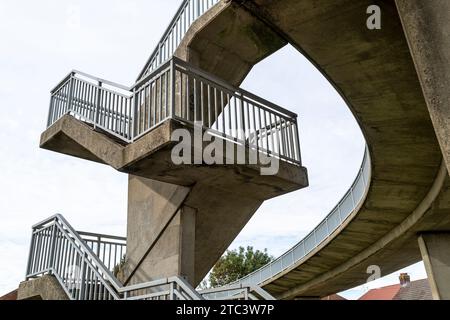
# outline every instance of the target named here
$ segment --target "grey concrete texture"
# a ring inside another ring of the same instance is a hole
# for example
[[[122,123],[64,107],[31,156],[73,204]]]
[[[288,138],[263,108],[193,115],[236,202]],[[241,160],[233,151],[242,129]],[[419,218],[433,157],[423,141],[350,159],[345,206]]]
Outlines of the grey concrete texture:
[[[55,277],[50,275],[44,275],[44,276],[34,279],[20,283],[17,296],[17,300],[69,300],[67,295]]]
[[[425,233],[420,235],[418,240],[426,270],[432,293],[433,299],[438,300],[450,300],[450,232],[444,232],[440,233]]]
[[[401,18],[422,87],[438,139],[447,165],[447,168],[450,172],[450,1],[446,0],[423,1],[421,0],[396,0],[397,7],[401,14]]]
[[[272,31],[268,34],[258,33],[257,37],[275,36],[279,38],[275,43],[288,42],[306,56],[323,73],[345,100],[360,125],[369,146],[372,160],[372,181],[366,200],[359,211],[353,213],[346,223],[310,255],[292,269],[266,284],[265,288],[278,297],[285,298],[324,296],[350,288],[365,282],[369,276],[366,269],[371,263],[380,266],[383,275],[420,260],[421,256],[416,239],[416,231],[448,227],[448,206],[437,207],[436,202],[431,210],[422,209],[425,203],[432,206],[428,196],[431,190],[441,204],[449,201],[447,188],[435,186],[436,178],[441,169],[442,156],[427,106],[406,39],[401,21],[394,1],[379,2],[382,12],[382,29],[374,31],[366,29],[366,9],[374,1],[335,1],[257,0],[224,2],[214,17],[246,17],[242,19],[262,22]],[[234,85],[239,85],[243,78],[260,59],[277,50],[266,46],[265,53],[252,56],[249,49],[242,49],[246,53],[236,52],[236,47],[247,48],[256,41],[250,36],[245,37],[243,30],[237,38],[239,42],[228,41],[223,34],[233,37],[233,33],[219,33],[220,29],[235,30],[232,26],[222,26],[225,21],[204,19],[197,20],[192,35],[186,37],[185,47],[178,50],[179,56],[207,71],[218,74]],[[238,71],[232,68],[222,71],[219,65],[220,61],[239,66]],[[238,21],[247,25],[253,22],[230,19],[228,24]],[[211,49],[214,54],[207,54],[205,48]]]
[[[183,239],[182,228],[188,226],[181,223],[181,207],[190,191],[189,187],[183,187],[130,175],[129,177],[128,198],[127,248],[127,258],[125,268],[126,279],[124,284],[135,284],[151,280],[178,275],[193,279],[193,254],[189,256],[192,266],[191,268],[181,268],[182,251],[180,247],[184,240],[194,242],[196,238]]]

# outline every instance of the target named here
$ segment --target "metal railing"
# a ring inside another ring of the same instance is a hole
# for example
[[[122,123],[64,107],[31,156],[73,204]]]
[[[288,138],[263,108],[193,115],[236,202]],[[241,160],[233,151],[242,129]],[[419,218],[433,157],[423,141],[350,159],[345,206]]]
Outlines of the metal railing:
[[[226,286],[217,289],[220,293],[220,298],[224,299],[228,296],[232,296],[236,294],[235,286],[252,287],[263,285],[299,263],[303,259],[334,233],[340,227],[346,222],[351,215],[359,210],[365,199],[370,185],[371,175],[371,163],[369,150],[366,146],[361,166],[355,179],[350,188],[343,197],[325,218],[305,237],[285,253],[278,258],[266,265],[246,276]]]
[[[126,252],[126,237],[122,237],[100,234],[95,233],[85,232],[78,231],[78,233],[87,245],[110,271],[113,272],[115,267],[121,264],[125,260]]]
[[[140,80],[147,75],[151,73],[161,65],[172,57],[191,25],[201,16],[221,0],[184,0],[177,12],[164,33],[156,48],[146,63],[143,69],[140,73],[137,80]]]
[[[199,292],[206,300],[276,300],[274,297],[260,287],[256,285],[252,286],[247,286],[240,284],[223,287],[203,290]]]
[[[138,139],[168,119],[173,119],[196,126],[201,126],[211,134],[258,152],[267,154],[295,164],[301,164],[301,157],[296,114],[243,90],[232,86],[212,75],[202,71],[177,58],[173,57],[150,74],[129,88],[76,71],[69,74],[52,92],[48,125],[50,126],[65,114],[70,114],[78,119],[91,124],[96,129],[100,129],[119,138],[127,143]]]
[[[48,126],[50,126],[64,115],[69,114],[82,121],[92,124],[95,128],[99,128],[126,141],[132,140],[132,114],[133,112],[130,88],[74,70],[67,75],[51,92],[51,96],[48,120]]]
[[[253,150],[267,154],[297,164],[301,164],[300,148],[297,119],[296,114],[247,91],[230,85],[224,81],[174,57],[174,79],[176,79],[174,96],[177,103],[174,109],[175,118],[192,124],[201,123],[208,132],[240,145],[246,146]]]
[[[203,299],[186,281],[178,277],[165,278],[136,285],[124,287],[121,284],[93,251],[99,243],[104,244],[112,239],[119,239],[119,237],[99,236],[108,240],[92,240],[93,234],[83,233],[84,240],[61,215],[55,215],[33,226],[31,242],[26,274],[26,280],[48,274],[54,275],[70,299],[75,300],[148,300],[152,299],[177,300],[198,300]],[[117,248],[121,247],[118,243]]]

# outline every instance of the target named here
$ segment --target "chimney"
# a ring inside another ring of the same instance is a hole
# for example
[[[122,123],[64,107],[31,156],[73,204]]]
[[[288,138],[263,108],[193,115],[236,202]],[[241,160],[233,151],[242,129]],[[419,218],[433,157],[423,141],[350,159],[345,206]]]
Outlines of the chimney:
[[[408,273],[401,273],[399,277],[400,283],[401,286],[404,287],[408,286],[410,283],[410,275],[409,277]]]

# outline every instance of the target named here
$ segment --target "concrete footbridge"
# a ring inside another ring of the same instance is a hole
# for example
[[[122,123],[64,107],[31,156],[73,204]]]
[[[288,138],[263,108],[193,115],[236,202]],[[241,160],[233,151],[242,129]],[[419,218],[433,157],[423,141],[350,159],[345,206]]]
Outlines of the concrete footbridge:
[[[366,26],[367,12],[373,1],[281,0],[185,0],[132,87],[124,86],[77,71],[70,72],[52,91],[47,130],[40,136],[42,148],[105,164],[129,175],[127,238],[78,232],[59,214],[34,226],[26,282],[21,284],[22,298],[39,295],[39,288],[56,281],[61,288],[61,295],[74,299],[231,299],[235,298],[274,299],[318,298],[366,283],[368,266],[379,266],[383,276],[423,259],[435,298],[450,299],[450,255],[446,250],[450,244],[449,143],[449,73],[450,41],[448,36],[450,3],[437,0],[432,5],[416,0],[385,1],[378,3],[382,19],[381,29],[372,30]],[[361,166],[350,189],[315,229],[278,259],[229,286],[200,292],[194,290],[207,273],[264,201],[306,187],[308,183],[307,171],[302,165],[296,114],[238,87],[253,66],[289,43],[308,58],[339,92],[358,122],[367,143]],[[202,137],[199,142],[180,144],[172,138],[183,134]],[[211,147],[211,141],[219,142],[212,152],[215,164],[196,156]],[[174,150],[182,150],[180,157],[191,162],[174,163]],[[275,163],[278,169],[272,174],[261,174]],[[76,277],[66,269],[75,267]],[[425,49],[431,46],[436,49],[431,53]],[[119,264],[121,273],[113,272]]]

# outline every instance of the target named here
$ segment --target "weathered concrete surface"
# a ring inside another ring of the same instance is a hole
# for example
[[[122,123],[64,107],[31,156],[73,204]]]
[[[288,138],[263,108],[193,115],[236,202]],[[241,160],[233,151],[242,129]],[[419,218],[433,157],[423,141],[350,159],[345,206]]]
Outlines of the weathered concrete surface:
[[[165,183],[135,176],[129,174],[128,201],[127,246],[127,260],[125,271],[127,279],[124,284],[134,284],[156,279],[178,275],[185,277],[192,280],[194,276],[194,250],[181,250],[186,247],[186,242],[195,244],[195,220],[182,223],[185,218],[195,219],[195,215],[185,214],[185,210],[182,205],[190,191],[190,188]],[[192,230],[184,230],[188,228]]]
[[[447,233],[425,233],[420,235],[418,240],[420,249],[427,273],[432,293],[433,299],[438,300],[450,300],[450,233],[446,232]]]
[[[230,0],[220,2],[193,24],[177,49],[174,55],[184,60],[196,65],[233,84],[238,85],[243,81],[255,63],[259,62],[269,55],[287,44],[286,40],[278,36],[276,32],[260,20],[253,17],[251,13],[240,9]]]
[[[123,146],[115,142],[103,134],[95,131],[88,125],[70,116],[64,116],[42,133],[40,143],[41,148],[100,163],[110,165],[117,170],[123,162]]]
[[[239,85],[243,78],[260,58],[275,52],[275,48],[265,47],[265,54],[251,55],[250,44],[255,44],[254,36],[245,36],[245,31],[235,31],[237,22],[248,25],[262,20],[271,30],[270,37],[279,37],[275,43],[288,42],[310,59],[343,97],[359,123],[369,145],[372,161],[372,181],[366,200],[359,211],[353,213],[346,223],[330,238],[292,269],[265,284],[265,288],[280,298],[311,297],[324,296],[350,288],[365,282],[369,276],[366,272],[367,266],[374,264],[380,266],[384,275],[422,259],[416,240],[416,232],[449,227],[450,208],[446,205],[450,198],[447,188],[441,189],[435,179],[442,180],[446,173],[441,167],[442,156],[401,23],[394,0],[379,2],[382,12],[382,30],[371,31],[366,28],[367,8],[374,1],[282,0],[248,0],[223,3],[213,17],[198,20],[192,30],[193,34],[187,36],[183,48],[177,49],[177,55],[207,71],[217,74],[234,85]],[[218,60],[240,66],[238,70],[221,71]],[[255,37],[266,38],[265,30],[261,29]],[[433,210],[427,210],[437,196]],[[204,48],[210,48],[211,52],[202,54]],[[219,17],[228,17],[227,25]],[[229,17],[244,17],[236,20]],[[234,36],[239,42],[231,41]],[[228,33],[231,39],[224,38]]]
[[[446,0],[422,1],[424,0],[396,0],[396,2],[401,19],[408,41],[427,104],[448,170],[450,171],[450,1]]]
[[[260,172],[261,164],[233,165],[175,165],[171,158],[172,149],[178,142],[171,141],[171,134],[178,129],[187,129],[193,137],[194,128],[173,120],[168,120],[135,142],[127,145],[121,145],[101,133],[69,116],[65,116],[42,134],[40,147],[107,164],[120,171],[130,174],[128,218],[128,251],[127,283],[150,280],[162,276],[179,275],[186,276],[192,285],[196,286],[204,277],[264,201],[271,198],[308,186],[307,172],[305,168],[281,161],[278,174],[273,176],[262,176]],[[195,237],[194,253],[186,251],[184,257],[180,252]],[[195,219],[186,221],[184,212],[190,209],[195,211]],[[228,154],[218,152],[224,163],[230,158]],[[198,147],[193,145],[190,153],[195,154]],[[180,246],[174,246],[175,241],[180,241]],[[166,245],[167,253],[162,249]],[[184,238],[189,233],[191,238]],[[202,148],[209,144],[205,142]]]
[[[44,276],[31,280],[20,283],[17,295],[17,300],[69,300],[67,295],[55,277],[50,275],[44,275]]]

